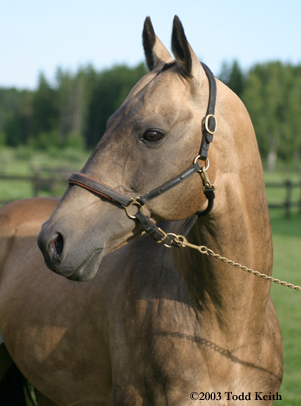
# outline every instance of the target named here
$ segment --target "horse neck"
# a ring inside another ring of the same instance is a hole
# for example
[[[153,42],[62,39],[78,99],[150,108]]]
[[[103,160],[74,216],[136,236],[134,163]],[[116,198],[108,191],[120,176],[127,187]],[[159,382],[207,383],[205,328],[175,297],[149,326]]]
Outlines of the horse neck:
[[[246,325],[247,330],[255,325],[259,328],[264,328],[264,324],[266,304],[269,296],[270,283],[262,279],[229,265],[215,258],[204,255],[193,249],[185,248],[172,251],[173,259],[178,267],[178,271],[183,274],[187,284],[191,302],[200,315],[210,313],[210,323],[217,323],[218,327],[227,335],[228,339],[235,339],[238,331],[243,331],[242,326]],[[241,264],[264,273],[271,274],[272,268],[272,247],[269,217],[264,188],[263,177],[259,177],[252,194],[246,181],[244,187],[240,184],[232,185],[226,182],[217,187],[216,193],[220,194],[215,207],[210,215],[200,219],[187,238],[191,243],[199,246],[204,245],[221,255]]]

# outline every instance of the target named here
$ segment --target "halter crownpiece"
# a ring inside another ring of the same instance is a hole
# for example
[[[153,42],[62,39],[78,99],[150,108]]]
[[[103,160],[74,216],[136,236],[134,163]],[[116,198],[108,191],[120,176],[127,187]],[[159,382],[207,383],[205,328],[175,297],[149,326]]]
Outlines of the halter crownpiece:
[[[170,245],[166,243],[166,239],[173,235],[167,234],[154,223],[143,212],[143,208],[146,203],[156,197],[171,189],[191,176],[196,173],[201,173],[203,181],[203,190],[208,202],[207,208],[203,211],[198,211],[185,221],[180,231],[181,235],[185,238],[199,217],[207,215],[212,210],[215,196],[214,187],[209,180],[207,170],[209,167],[208,152],[209,146],[213,139],[217,126],[217,122],[215,117],[216,89],[216,82],[214,76],[206,64],[201,63],[206,73],[209,83],[209,98],[206,116],[203,121],[202,138],[199,155],[195,159],[192,165],[187,169],[175,177],[140,197],[129,198],[118,192],[109,186],[82,173],[73,173],[68,180],[69,185],[77,185],[101,197],[105,198],[122,206],[125,210],[128,217],[134,220],[138,220],[144,228],[145,232],[158,242],[163,242],[167,247],[176,246],[181,246],[174,239]],[[137,210],[137,214],[131,214],[129,210],[131,206],[136,206]],[[205,161],[206,167],[200,167],[198,163],[198,159]]]
[[[209,145],[213,140],[213,135],[215,134],[217,127],[217,121],[215,115],[216,93],[217,95],[216,85],[216,81],[214,76],[211,71],[205,63],[201,63],[206,73],[209,83],[209,98],[206,116],[204,120],[204,124],[202,140],[200,150],[200,159],[205,160],[207,159]]]

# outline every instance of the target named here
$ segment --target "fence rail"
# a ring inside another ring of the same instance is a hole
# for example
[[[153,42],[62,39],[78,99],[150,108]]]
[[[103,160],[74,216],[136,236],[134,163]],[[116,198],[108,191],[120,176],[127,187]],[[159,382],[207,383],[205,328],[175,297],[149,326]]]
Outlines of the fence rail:
[[[287,180],[283,182],[267,182],[265,185],[266,189],[273,188],[281,189],[285,188],[285,198],[283,202],[279,203],[273,203],[272,201],[268,201],[269,209],[285,209],[285,218],[290,218],[292,209],[298,206],[300,215],[301,213],[301,182],[294,182]],[[292,196],[294,188],[296,188],[300,190],[299,198],[294,200]]]
[[[60,169],[50,171],[47,167],[43,169],[35,172],[31,175],[13,175],[0,172],[0,181],[11,181],[28,182],[31,186],[32,191],[31,196],[35,197],[39,196],[42,191],[52,196],[61,196],[56,189],[57,185],[60,185],[61,189],[65,189],[69,175],[72,173],[72,170]],[[266,190],[273,189],[285,189],[285,197],[283,201],[273,202],[272,199],[268,199],[269,209],[284,209],[286,219],[290,217],[292,209],[298,207],[301,215],[301,182],[293,182],[289,180],[284,182],[265,182]],[[11,201],[23,198],[22,196],[12,199],[3,199],[0,195],[0,205],[7,203]],[[298,198],[293,199],[293,189],[299,188],[300,192]]]
[[[59,197],[61,193],[57,189],[57,185],[60,185],[62,189],[66,188],[68,178],[72,171],[68,171],[46,172],[42,171],[35,172],[31,175],[18,175],[2,173],[0,171],[0,181],[17,181],[22,183],[26,182],[30,184],[31,190],[31,197],[38,197],[42,191],[52,196]],[[24,196],[20,196],[17,198],[4,199],[0,195],[0,205],[8,203],[13,200],[18,200],[24,198]]]

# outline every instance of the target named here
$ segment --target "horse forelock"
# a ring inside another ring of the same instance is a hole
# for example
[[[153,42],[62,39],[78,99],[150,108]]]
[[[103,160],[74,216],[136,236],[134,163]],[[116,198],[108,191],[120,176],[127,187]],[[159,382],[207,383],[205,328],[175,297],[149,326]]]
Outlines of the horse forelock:
[[[176,62],[175,61],[171,61],[173,62],[165,63],[163,67],[158,74],[159,74],[173,67],[173,66],[177,66]]]

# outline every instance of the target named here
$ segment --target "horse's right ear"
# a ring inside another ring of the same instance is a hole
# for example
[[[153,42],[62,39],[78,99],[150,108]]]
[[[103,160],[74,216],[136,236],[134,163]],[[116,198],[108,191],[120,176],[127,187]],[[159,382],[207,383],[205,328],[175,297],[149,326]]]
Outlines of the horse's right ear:
[[[150,71],[156,68],[159,64],[164,63],[168,63],[173,61],[172,57],[168,51],[156,35],[151,21],[150,17],[146,17],[144,24],[144,27],[142,36],[143,38],[143,46],[147,65]]]

